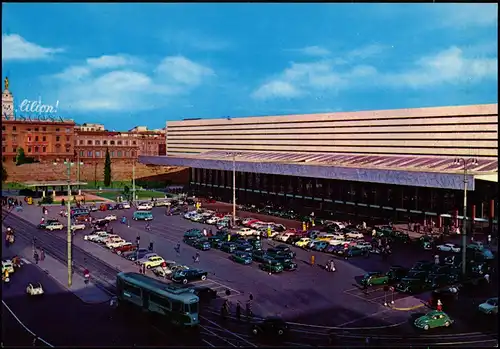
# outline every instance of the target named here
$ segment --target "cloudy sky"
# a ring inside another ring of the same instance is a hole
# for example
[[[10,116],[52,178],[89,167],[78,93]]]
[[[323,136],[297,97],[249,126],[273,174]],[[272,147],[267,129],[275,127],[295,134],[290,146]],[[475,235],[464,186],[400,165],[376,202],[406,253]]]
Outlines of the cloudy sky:
[[[2,72],[10,78],[10,88],[17,101],[41,99],[44,104],[58,104],[58,113],[79,122],[102,122],[110,129],[127,129],[137,125],[146,125],[152,128],[164,127],[165,121],[199,117],[204,118],[292,114],[490,103],[497,103],[498,4],[180,4],[33,4],[11,3],[2,5]]]

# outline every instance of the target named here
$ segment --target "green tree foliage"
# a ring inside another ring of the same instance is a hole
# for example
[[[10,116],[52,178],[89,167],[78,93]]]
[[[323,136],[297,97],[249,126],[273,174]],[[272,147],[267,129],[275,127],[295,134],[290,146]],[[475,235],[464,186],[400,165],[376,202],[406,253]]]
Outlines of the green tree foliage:
[[[39,161],[32,157],[28,157],[26,156],[23,148],[22,147],[18,147],[17,149],[16,160],[16,166],[18,166],[24,164],[36,163],[39,162]]]
[[[23,148],[22,147],[18,147],[17,149],[16,160],[16,165],[18,166],[24,164],[26,159],[25,153]]]
[[[123,190],[123,195],[128,202],[131,198],[131,193],[130,188],[126,185]]]
[[[106,152],[104,168],[104,184],[107,188],[108,187],[111,185],[111,162],[109,150],[107,147]]]

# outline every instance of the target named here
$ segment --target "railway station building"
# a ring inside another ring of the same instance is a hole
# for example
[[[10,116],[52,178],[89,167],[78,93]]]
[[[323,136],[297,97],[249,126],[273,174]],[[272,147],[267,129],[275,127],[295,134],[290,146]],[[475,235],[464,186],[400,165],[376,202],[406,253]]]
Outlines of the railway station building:
[[[190,187],[200,194],[216,196],[228,202],[232,199],[233,169],[236,174],[237,204],[272,202],[306,212],[326,211],[373,217],[384,217],[396,221],[431,219],[438,225],[456,222],[463,218],[464,194],[465,185],[467,192],[467,217],[473,222],[487,224],[490,228],[495,226],[498,214],[498,104],[477,105],[299,115],[184,120],[167,122],[167,156],[140,156],[140,162],[151,165],[184,166],[190,168]]]

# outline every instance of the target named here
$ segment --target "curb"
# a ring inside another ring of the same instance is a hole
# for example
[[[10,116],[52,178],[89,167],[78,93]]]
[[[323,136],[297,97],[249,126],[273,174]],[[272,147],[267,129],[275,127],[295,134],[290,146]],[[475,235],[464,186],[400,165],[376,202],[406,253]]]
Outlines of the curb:
[[[389,307],[390,309],[400,311],[409,311],[421,308],[425,306],[425,304],[420,304],[415,306],[403,308],[395,307]]]

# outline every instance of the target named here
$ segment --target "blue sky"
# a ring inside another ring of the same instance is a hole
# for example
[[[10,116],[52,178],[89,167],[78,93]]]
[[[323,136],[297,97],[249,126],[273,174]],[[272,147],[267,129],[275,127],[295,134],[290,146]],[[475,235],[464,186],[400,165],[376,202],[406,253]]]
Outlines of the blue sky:
[[[497,4],[184,4],[41,4],[4,3],[2,14],[2,72],[10,78],[10,88],[19,104],[24,98],[54,105],[59,101],[58,113],[79,122],[101,122],[111,129],[128,129],[136,125],[146,125],[152,128],[165,127],[165,121],[199,117],[204,118],[293,114],[490,103],[498,103],[498,34]]]

